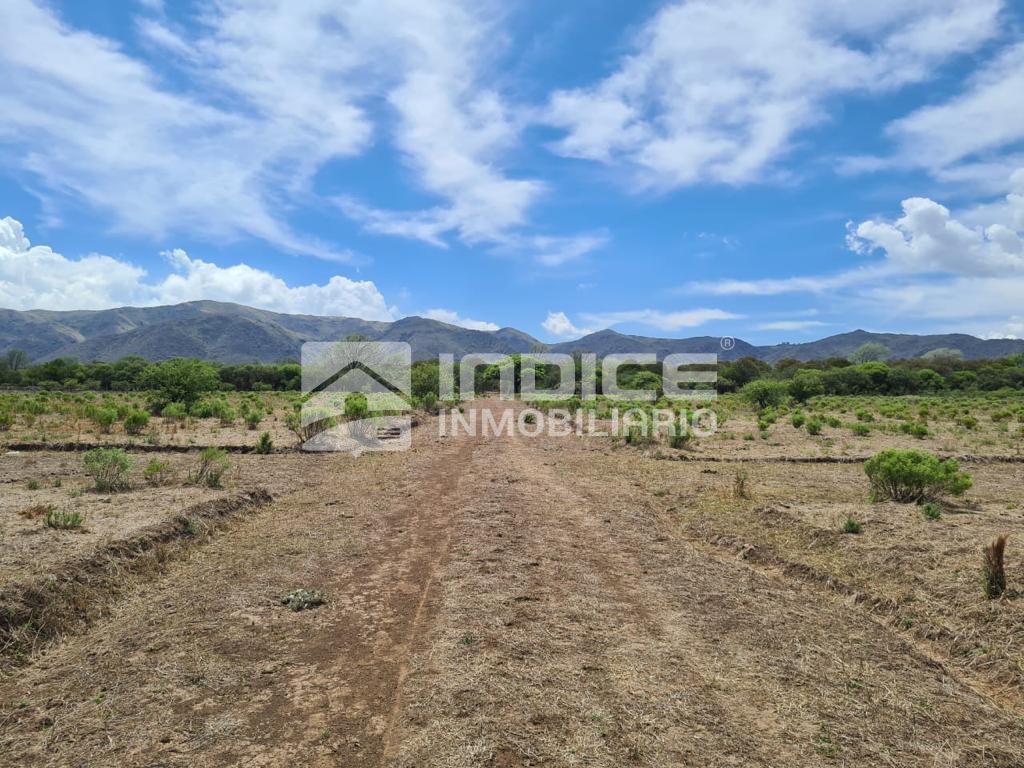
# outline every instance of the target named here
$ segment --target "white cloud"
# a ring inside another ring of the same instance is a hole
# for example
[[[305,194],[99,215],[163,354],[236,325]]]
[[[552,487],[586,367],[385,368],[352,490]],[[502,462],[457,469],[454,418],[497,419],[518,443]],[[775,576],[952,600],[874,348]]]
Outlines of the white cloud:
[[[820,275],[744,280],[729,279],[717,281],[697,281],[689,283],[683,287],[683,291],[716,295],[732,295],[765,296],[797,292],[818,293],[827,293],[861,284],[872,282],[895,272],[890,266],[882,264],[863,267],[830,275]]]
[[[548,122],[566,131],[554,150],[566,156],[623,164],[634,170],[639,184],[663,189],[704,181],[739,183],[760,179],[777,159],[789,149],[795,132],[826,118],[826,98],[840,93],[887,91],[932,77],[935,66],[957,53],[973,50],[997,32],[1001,0],[913,0],[901,3],[879,0],[825,4],[816,0],[772,0],[768,2],[684,0],[663,7],[637,34],[631,50],[612,74],[594,86],[554,93],[547,114]]]
[[[1024,91],[1024,42],[1005,49],[970,78],[963,92],[941,104],[921,108],[892,123],[886,131],[899,143],[899,161],[931,169],[941,178],[982,180],[996,173],[998,182],[1005,183],[1006,158],[998,158],[998,153],[1024,140],[1024,108],[1021,96]]]
[[[564,312],[548,312],[547,318],[543,322],[541,326],[552,335],[559,338],[574,338],[584,336],[594,332],[591,329],[578,327],[573,324]]]
[[[894,221],[874,220],[861,223],[849,237],[850,248],[866,254],[879,249],[893,267],[903,272],[939,272],[964,275],[1007,275],[1024,272],[1024,240],[1019,232],[1003,223],[994,223],[984,226],[969,227],[952,217],[950,211],[939,203],[926,198],[910,198],[902,202],[903,216]],[[1011,194],[1007,199],[1007,211],[1020,207],[1024,217],[1024,194]],[[1020,174],[1015,174],[1014,179],[1021,180]]]
[[[159,13],[136,21],[137,35],[160,55],[160,72],[112,40],[67,26],[52,8],[29,0],[12,0],[1,7],[0,26],[16,31],[0,50],[0,76],[7,84],[0,142],[16,148],[22,168],[36,177],[53,199],[68,195],[114,215],[118,228],[159,237],[181,230],[226,239],[252,235],[285,250],[344,260],[348,252],[293,232],[284,219],[287,210],[312,198],[314,176],[328,163],[360,154],[371,145],[374,118],[383,100],[395,111],[393,142],[421,188],[441,202],[423,211],[382,211],[350,196],[338,198],[342,211],[371,231],[416,238],[439,246],[451,234],[470,244],[499,243],[528,224],[528,211],[546,187],[537,179],[513,178],[501,168],[504,154],[517,143],[524,116],[507,105],[488,77],[502,38],[496,26],[503,13],[495,2],[397,0],[221,2],[193,18],[188,27],[177,26]]]
[[[0,306],[15,309],[100,309],[126,305],[170,304],[201,299],[228,301],[286,313],[353,316],[373,320],[391,320],[395,315],[373,283],[334,276],[323,285],[289,286],[284,280],[268,272],[243,264],[224,267],[190,257],[180,249],[164,253],[173,271],[162,280],[146,281],[146,270],[136,265],[107,256],[92,254],[79,259],[70,259],[45,246],[32,246],[24,235],[21,223],[8,217],[0,220]]]
[[[498,325],[490,322],[461,317],[458,313],[449,309],[437,308],[426,311],[422,316],[441,322],[473,330],[488,331],[496,331],[500,329]]]
[[[883,260],[834,274],[748,280],[733,279],[689,283],[683,290],[716,295],[775,295],[798,292],[829,294],[857,288],[866,296],[895,296],[904,289],[891,287],[909,275],[936,274],[975,277],[1024,275],[1024,168],[1011,175],[1011,191],[1001,203],[977,207],[967,212],[973,223],[969,225],[954,217],[947,208],[929,198],[908,198],[902,202],[903,215],[895,220],[875,219],[848,226],[847,244],[852,251],[865,256],[878,252],[883,253]],[[889,282],[889,287],[873,294],[869,286]],[[912,292],[896,306],[906,306],[913,296]],[[982,290],[982,284],[976,284],[976,290]]]
[[[343,260],[347,252],[294,233],[283,220],[282,209],[307,191],[314,172],[326,162],[361,151],[369,143],[370,126],[350,89],[343,86],[358,66],[345,52],[344,36],[321,22],[316,8],[244,9],[223,4],[203,18],[208,26],[186,45],[196,53],[189,61],[167,60],[189,84],[187,90],[175,91],[148,66],[109,39],[65,26],[51,8],[25,0],[12,0],[1,5],[0,25],[14,32],[0,49],[0,79],[7,83],[0,143],[14,147],[22,169],[34,175],[53,197],[68,195],[114,215],[117,228],[159,237],[176,230],[227,239],[245,235],[263,239],[284,250]]]
[[[588,324],[600,327],[609,327],[625,324],[635,324],[649,326],[662,331],[676,331],[686,328],[696,327],[717,320],[741,319],[740,315],[718,309],[701,308],[692,310],[669,312],[651,309],[646,309],[598,313],[583,313],[583,318]]]
[[[804,331],[828,325],[823,321],[805,320],[784,320],[782,321],[773,321],[759,324],[755,326],[755,330],[798,331]]]

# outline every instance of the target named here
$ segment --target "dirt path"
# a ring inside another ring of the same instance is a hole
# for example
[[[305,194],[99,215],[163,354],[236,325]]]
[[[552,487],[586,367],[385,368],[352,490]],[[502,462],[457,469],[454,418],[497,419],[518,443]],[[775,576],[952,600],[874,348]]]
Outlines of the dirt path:
[[[427,424],[408,454],[310,457],[309,483],[172,566],[162,579],[141,587],[88,633],[69,640],[0,686],[0,763],[32,765],[461,766],[811,766],[1020,766],[1024,729],[1020,721],[958,681],[856,607],[741,562],[712,557],[665,534],[654,504],[595,442],[544,438],[439,438]],[[330,602],[316,611],[289,613],[274,601],[295,587],[324,589]]]

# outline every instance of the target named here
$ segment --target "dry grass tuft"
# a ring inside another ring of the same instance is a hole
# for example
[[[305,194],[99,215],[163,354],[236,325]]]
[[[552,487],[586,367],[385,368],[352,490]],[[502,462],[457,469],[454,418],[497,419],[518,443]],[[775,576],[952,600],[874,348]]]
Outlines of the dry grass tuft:
[[[984,558],[983,573],[985,581],[984,587],[986,598],[993,599],[1002,596],[1006,589],[1006,580],[1004,564],[1005,549],[1008,535],[1001,535],[995,539],[983,549]]]

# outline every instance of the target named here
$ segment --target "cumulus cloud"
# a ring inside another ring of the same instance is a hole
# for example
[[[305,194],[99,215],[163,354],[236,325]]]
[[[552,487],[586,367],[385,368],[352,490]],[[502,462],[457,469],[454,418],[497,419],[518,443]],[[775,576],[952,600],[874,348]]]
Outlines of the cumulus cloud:
[[[934,67],[955,54],[974,49],[997,33],[1001,0],[914,0],[902,3],[874,0],[853,3],[822,3],[815,0],[772,0],[768,2],[686,0],[663,6],[635,37],[631,51],[608,77],[592,86],[554,93],[545,119],[565,132],[553,148],[562,155],[624,165],[634,170],[640,185],[667,188],[707,181],[739,184],[762,178],[773,162],[788,150],[796,132],[826,118],[826,100],[833,95],[854,92],[880,93],[932,77]]]
[[[324,284],[289,286],[283,279],[266,271],[242,264],[225,267],[191,257],[179,248],[164,254],[171,268],[170,274],[159,280],[147,280],[147,272],[139,266],[107,256],[94,254],[72,260],[45,246],[31,245],[18,221],[7,217],[0,220],[0,306],[15,309],[100,309],[126,305],[170,304],[201,299],[228,301],[286,313],[354,316],[372,320],[391,320],[395,315],[372,281],[354,281],[342,276],[333,276]]]
[[[967,212],[971,225],[954,217],[948,208],[928,198],[907,198],[901,204],[903,215],[893,220],[878,218],[848,226],[847,246],[861,256],[882,255],[882,260],[835,274],[744,280],[731,279],[688,283],[684,291],[722,295],[762,296],[801,292],[822,294],[847,292],[855,288],[862,296],[897,297],[905,287],[893,287],[910,276],[930,274],[965,277],[1013,277],[1024,274],[1024,169],[1018,169],[1010,178],[1011,191],[1002,202],[976,207]],[[994,283],[975,283],[975,294],[992,291]],[[896,306],[909,306],[916,292],[912,290]],[[875,290],[871,288],[883,282],[889,285]],[[924,285],[915,290],[925,291]]]
[[[435,308],[425,312],[423,316],[441,322],[473,330],[488,331],[495,331],[499,330],[500,326],[490,322],[461,317],[457,312],[449,309],[439,308]]]
[[[542,327],[552,335],[559,338],[572,338],[584,336],[594,332],[592,329],[575,326],[564,312],[548,312],[547,318],[542,322]]]
[[[862,253],[881,251],[892,266],[902,272],[939,272],[963,275],[1008,275],[1024,273],[1024,239],[1016,229],[1024,215],[1024,188],[1008,195],[1005,208],[1010,224],[998,222],[987,225],[970,227],[955,219],[946,207],[928,198],[910,198],[902,202],[903,215],[894,221],[874,220],[862,222],[850,233],[848,241],[851,248]],[[1024,178],[1018,171],[1013,177],[1015,185],[1024,182]]]

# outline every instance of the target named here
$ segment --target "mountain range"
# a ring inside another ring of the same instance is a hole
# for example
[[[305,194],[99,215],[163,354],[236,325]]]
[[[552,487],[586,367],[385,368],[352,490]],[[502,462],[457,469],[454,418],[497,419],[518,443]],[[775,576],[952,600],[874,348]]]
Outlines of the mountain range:
[[[724,359],[752,356],[771,362],[786,358],[805,360],[848,356],[867,342],[879,342],[889,349],[891,358],[913,358],[939,348],[958,350],[966,359],[991,358],[1024,353],[1024,339],[982,339],[964,334],[926,335],[876,333],[858,330],[809,342],[756,346],[737,338],[723,346],[721,337],[707,336],[673,339],[626,335],[607,329],[570,341],[547,345],[514,327],[490,331],[472,330],[413,315],[394,322],[367,321],[356,318],[282,314],[230,303],[198,301],[169,306],[116,308],[107,310],[50,311],[46,310],[17,311],[0,309],[0,354],[11,349],[24,349],[34,363],[65,356],[85,361],[112,361],[134,354],[153,361],[174,357],[192,357],[228,363],[298,361],[303,341],[341,340],[355,334],[382,341],[410,342],[415,360],[436,358],[439,353],[520,353],[544,348],[553,352],[594,352],[600,356],[618,352],[655,352],[659,357],[678,352],[714,352]]]

